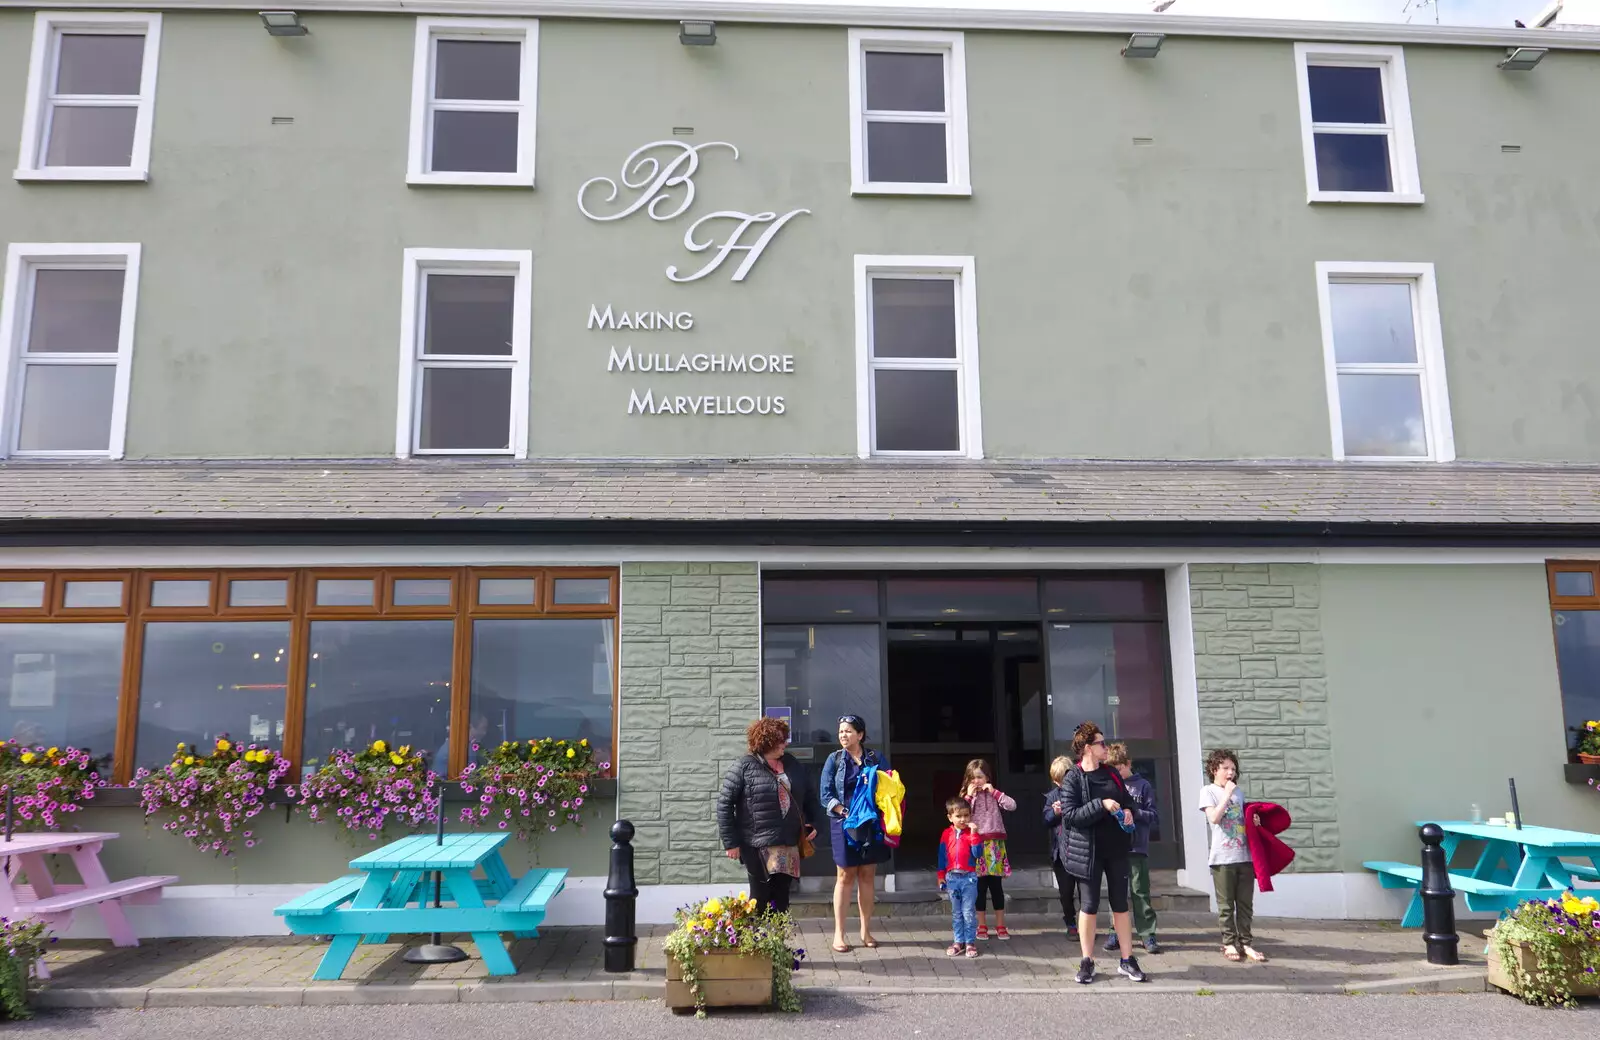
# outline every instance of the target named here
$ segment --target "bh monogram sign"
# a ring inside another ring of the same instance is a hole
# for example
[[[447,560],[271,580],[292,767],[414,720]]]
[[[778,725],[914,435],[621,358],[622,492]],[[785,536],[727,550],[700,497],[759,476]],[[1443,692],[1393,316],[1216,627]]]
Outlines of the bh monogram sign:
[[[710,142],[694,145],[676,141],[655,141],[639,147],[626,158],[620,173],[620,182],[602,176],[589,179],[578,189],[578,207],[585,216],[600,222],[622,220],[643,209],[653,221],[668,222],[684,214],[695,201],[696,187],[693,178],[699,166],[702,152],[713,149],[728,149],[736,161],[740,153],[730,142]],[[744,253],[730,280],[743,281],[770,242],[790,220],[810,210],[796,209],[780,214],[773,211],[750,213],[734,210],[718,210],[697,218],[684,233],[684,247],[694,254],[715,250],[706,263],[693,273],[679,274],[678,265],[670,265],[664,270],[670,281],[683,283],[696,281],[716,271],[734,252]],[[623,189],[635,193],[625,205],[618,202]],[[611,212],[593,208],[594,203]]]

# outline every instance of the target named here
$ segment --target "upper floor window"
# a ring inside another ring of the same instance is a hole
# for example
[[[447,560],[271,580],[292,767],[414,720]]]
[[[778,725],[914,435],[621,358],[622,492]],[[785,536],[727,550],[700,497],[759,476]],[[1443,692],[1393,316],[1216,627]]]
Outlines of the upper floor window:
[[[964,49],[962,33],[867,30],[849,32],[849,91],[851,103],[852,191],[859,194],[913,194],[970,195]]]
[[[36,15],[16,179],[24,180],[147,180],[161,24],[160,14],[40,12]]]
[[[8,247],[0,315],[0,409],[5,453],[13,455],[122,457],[140,251],[138,244],[98,245],[18,244]]]
[[[408,172],[409,184],[532,186],[534,182],[538,32],[537,19],[417,19]]]
[[[1366,46],[1296,43],[1295,51],[1308,201],[1423,203],[1411,118],[1403,49],[1396,46]]]
[[[974,264],[973,257],[856,256],[858,396],[858,454],[863,457],[875,455],[926,455],[982,457],[976,330]]]
[[[1338,459],[1450,461],[1455,457],[1433,264],[1323,263],[1317,268],[1334,458]]]
[[[531,250],[405,250],[397,454],[482,454],[526,457],[530,328]]]

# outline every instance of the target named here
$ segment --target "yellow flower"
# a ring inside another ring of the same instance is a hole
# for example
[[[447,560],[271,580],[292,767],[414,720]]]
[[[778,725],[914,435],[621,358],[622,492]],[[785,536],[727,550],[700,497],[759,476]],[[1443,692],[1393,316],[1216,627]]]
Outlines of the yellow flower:
[[[387,746],[385,741],[381,740],[376,740],[371,747],[372,751],[382,754],[387,751]]]
[[[217,750],[224,752],[231,751],[232,745],[227,739],[219,739],[216,744]]]
[[[25,752],[20,757],[21,762],[24,764],[30,764],[36,759],[36,755],[32,752]]]
[[[723,909],[723,905],[719,899],[713,898],[704,905],[704,912],[709,916],[713,916],[721,913]]]
[[[186,756],[183,761],[185,765],[194,765],[196,759],[192,756]]]
[[[184,742],[179,742],[177,745],[177,750],[181,751],[186,749],[186,745]]]
[[[252,763],[256,761],[256,755],[254,751],[247,751],[244,753],[243,757],[246,762]]]
[[[580,746],[587,747],[589,746],[589,742],[587,738],[580,740]]]
[[[411,751],[410,745],[400,746],[397,753],[404,757],[409,755]]]
[[[575,749],[569,748],[566,753],[566,757],[569,759],[575,757]]]
[[[393,765],[402,765],[404,762],[404,758],[397,753],[391,753],[389,757]]]
[[[52,758],[59,754],[59,747],[52,746],[47,751],[47,756]]]

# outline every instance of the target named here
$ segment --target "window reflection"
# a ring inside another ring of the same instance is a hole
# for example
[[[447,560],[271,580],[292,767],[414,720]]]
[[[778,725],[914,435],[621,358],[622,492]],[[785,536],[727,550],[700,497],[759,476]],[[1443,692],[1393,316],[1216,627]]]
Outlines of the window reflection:
[[[334,749],[360,750],[379,738],[395,746],[406,745],[432,753],[444,743],[450,706],[454,620],[340,620],[312,622],[308,669],[306,722],[303,749],[303,770],[308,774],[323,764]]]
[[[595,750],[596,763],[614,761],[611,744],[613,709],[614,622],[608,619],[486,619],[473,622],[472,693],[471,730],[474,740],[489,747],[508,739],[524,740],[552,737],[574,741],[587,739]]]
[[[225,622],[201,621],[193,622],[150,622],[145,625],[135,766],[154,770],[168,764],[178,742],[207,749],[225,734],[235,741],[282,749],[289,660],[290,623],[286,621]]]
[[[812,751],[818,766],[830,747],[813,747],[821,745],[837,746],[838,717],[845,714],[857,714],[866,721],[869,741],[882,741],[884,734],[881,709],[881,654],[879,628],[874,624],[850,624],[842,625],[766,625],[763,633],[763,705],[768,708],[786,706],[792,709],[791,738],[798,751]]]
[[[1600,610],[1576,610],[1554,612],[1555,636],[1558,667],[1569,747],[1576,746],[1579,729],[1589,720],[1600,718]]]
[[[94,757],[110,759],[115,745],[125,626],[121,622],[105,624],[0,624],[0,738],[27,744],[87,749]]]
[[[1164,624],[1153,622],[1074,622],[1049,625],[1049,655],[1052,701],[1052,728],[1060,754],[1078,724],[1090,720],[1100,727],[1109,741],[1163,739],[1167,736],[1166,679],[1166,652]]]

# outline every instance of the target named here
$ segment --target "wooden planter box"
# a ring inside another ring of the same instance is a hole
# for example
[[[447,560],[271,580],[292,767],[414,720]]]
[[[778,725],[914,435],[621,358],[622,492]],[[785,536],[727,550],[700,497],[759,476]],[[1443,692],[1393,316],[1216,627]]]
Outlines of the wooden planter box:
[[[708,1007],[764,1006],[771,1004],[773,967],[770,957],[763,955],[747,955],[728,952],[714,952],[701,955],[699,959],[703,1004]],[[665,1002],[673,1010],[695,1009],[696,1001],[676,959],[669,955],[667,959],[667,980]]]
[[[1486,976],[1489,983],[1500,989],[1518,996],[1522,995],[1514,974],[1502,961],[1496,946],[1492,941],[1492,929],[1484,933],[1491,940],[1488,951]],[[1600,980],[1585,973],[1575,953],[1569,955],[1567,978],[1573,997],[1600,997]],[[1511,951],[1523,970],[1531,975],[1536,963],[1534,955],[1519,943],[1512,942]]]

